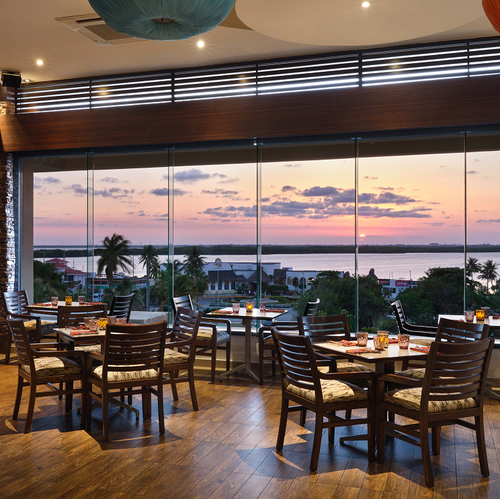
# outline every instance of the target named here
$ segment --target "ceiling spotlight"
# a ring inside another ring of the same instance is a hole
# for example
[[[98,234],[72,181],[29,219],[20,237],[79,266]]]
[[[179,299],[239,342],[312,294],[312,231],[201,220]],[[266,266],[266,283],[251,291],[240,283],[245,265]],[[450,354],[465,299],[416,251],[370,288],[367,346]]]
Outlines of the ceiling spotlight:
[[[205,45],[204,41],[200,40],[197,42],[197,46],[200,48],[204,47]]]
[[[42,66],[44,64],[43,61],[44,60],[38,59],[36,62],[36,63],[38,66]]]
[[[366,1],[365,1],[360,5],[365,8],[366,8],[370,6],[370,2]]]

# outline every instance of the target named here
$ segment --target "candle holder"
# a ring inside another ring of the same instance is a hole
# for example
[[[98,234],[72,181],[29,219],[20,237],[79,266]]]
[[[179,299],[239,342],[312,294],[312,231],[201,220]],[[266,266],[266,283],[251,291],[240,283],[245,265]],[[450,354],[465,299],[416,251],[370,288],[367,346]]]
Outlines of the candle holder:
[[[68,305],[66,306],[72,305],[72,296],[70,295],[66,296],[65,297],[65,305]]]
[[[251,302],[247,302],[246,305],[246,311],[251,313],[253,310],[253,303]]]
[[[477,310],[476,311],[476,321],[484,321],[485,317],[485,311],[481,309]]]

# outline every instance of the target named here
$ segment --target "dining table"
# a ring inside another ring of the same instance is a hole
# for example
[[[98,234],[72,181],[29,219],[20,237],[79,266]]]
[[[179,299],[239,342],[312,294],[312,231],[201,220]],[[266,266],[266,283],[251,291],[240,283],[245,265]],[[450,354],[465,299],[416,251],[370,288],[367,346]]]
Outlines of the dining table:
[[[58,302],[56,306],[52,305],[51,302],[41,303],[35,303],[30,305],[24,306],[27,310],[38,315],[48,315],[57,316],[59,307],[61,306],[65,306],[66,304],[64,300]],[[97,305],[102,304],[102,302],[86,302],[82,305]],[[71,306],[75,307],[79,307],[80,305],[77,301],[73,300]]]
[[[259,384],[259,377],[251,370],[251,337],[252,323],[254,320],[269,321],[273,321],[289,311],[285,309],[268,309],[262,310],[254,307],[251,311],[247,311],[245,307],[240,307],[239,312],[233,312],[232,307],[227,307],[211,312],[206,315],[207,318],[211,317],[218,318],[237,319],[242,321],[245,331],[244,363],[241,364],[219,375],[220,382],[223,377],[239,372],[243,372]]]
[[[425,345],[429,339],[421,338],[410,338],[409,349],[400,349],[396,338],[389,338],[389,345],[383,350],[374,350],[373,339],[369,339],[366,347],[364,351],[360,352],[362,348],[356,346],[356,341],[350,343],[354,345],[344,345],[345,343],[332,341],[322,342],[313,342],[313,348],[323,354],[339,356],[354,361],[373,366],[376,375],[394,372],[394,363],[398,361],[404,361],[417,359],[424,360],[428,357],[428,350]],[[340,438],[341,443],[349,441],[368,440],[367,434],[362,435],[346,436]],[[384,395],[375,393],[376,400]],[[375,392],[377,387],[375,383]]]

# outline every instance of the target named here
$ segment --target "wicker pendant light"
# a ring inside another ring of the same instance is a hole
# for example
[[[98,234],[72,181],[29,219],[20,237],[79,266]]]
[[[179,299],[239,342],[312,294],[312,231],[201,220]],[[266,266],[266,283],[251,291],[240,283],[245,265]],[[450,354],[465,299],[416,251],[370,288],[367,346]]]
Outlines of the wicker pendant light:
[[[234,6],[235,0],[89,0],[90,5],[111,28],[119,32],[135,38],[164,41],[169,40],[183,40],[211,30],[220,24],[229,14]]]
[[[500,33],[500,0],[482,0],[482,3],[485,14],[495,30]]]

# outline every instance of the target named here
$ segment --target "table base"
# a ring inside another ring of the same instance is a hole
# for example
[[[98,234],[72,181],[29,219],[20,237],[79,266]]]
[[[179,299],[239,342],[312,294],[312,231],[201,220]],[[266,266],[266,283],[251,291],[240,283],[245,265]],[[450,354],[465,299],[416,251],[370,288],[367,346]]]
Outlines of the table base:
[[[251,368],[246,365],[246,363],[244,363],[234,368],[219,375],[219,380],[222,381],[222,377],[235,373],[244,371],[246,375],[250,376],[254,381],[258,383],[259,379],[251,369]]]

